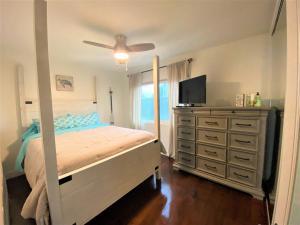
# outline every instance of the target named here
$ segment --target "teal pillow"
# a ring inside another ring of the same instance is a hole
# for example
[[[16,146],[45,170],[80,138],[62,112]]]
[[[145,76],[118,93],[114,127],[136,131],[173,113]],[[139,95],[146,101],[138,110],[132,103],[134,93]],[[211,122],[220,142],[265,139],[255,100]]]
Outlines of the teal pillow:
[[[67,115],[61,116],[54,118],[54,127],[55,131],[68,129],[72,128],[76,127],[75,126],[72,115],[68,114]]]
[[[53,122],[55,131],[63,130],[68,129],[75,127],[75,125],[71,115],[69,114],[68,114],[54,118],[54,120]],[[33,123],[37,128],[38,132],[40,132],[40,120],[38,119],[33,119]]]
[[[55,131],[59,131],[78,127],[83,127],[95,125],[100,125],[101,123],[99,114],[95,112],[92,113],[80,115],[68,114],[54,118],[54,127]],[[39,133],[40,131],[40,121],[37,119],[33,119],[33,123],[38,131]]]
[[[91,113],[83,115],[72,115],[74,120],[74,123],[76,127],[83,127],[87,126],[96,125],[100,124],[100,117],[98,113],[94,112],[92,113]]]

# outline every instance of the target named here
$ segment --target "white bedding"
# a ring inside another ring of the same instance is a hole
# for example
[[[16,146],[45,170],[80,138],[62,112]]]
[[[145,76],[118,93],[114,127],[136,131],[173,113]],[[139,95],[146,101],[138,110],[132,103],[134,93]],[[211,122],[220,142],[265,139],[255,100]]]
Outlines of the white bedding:
[[[61,175],[90,164],[128,149],[135,146],[154,139],[154,135],[148,132],[144,131],[118,127],[114,126],[107,126],[81,131],[65,133],[55,137],[56,142],[57,164],[58,174]],[[48,224],[49,218],[48,203],[45,185],[44,170],[43,153],[41,141],[41,137],[30,141],[28,145],[28,149],[26,154],[24,168],[25,173],[32,190],[23,207],[21,214],[24,218],[35,218],[38,225],[41,224]]]

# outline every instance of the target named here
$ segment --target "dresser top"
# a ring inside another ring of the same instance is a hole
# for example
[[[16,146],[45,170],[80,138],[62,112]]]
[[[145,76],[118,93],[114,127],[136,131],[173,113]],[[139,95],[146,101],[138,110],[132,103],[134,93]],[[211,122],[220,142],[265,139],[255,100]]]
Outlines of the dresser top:
[[[174,107],[173,110],[188,110],[207,111],[211,110],[216,111],[269,111],[273,108],[269,107],[236,107],[232,106],[214,107],[210,107],[206,106],[200,107],[196,106],[198,107]]]

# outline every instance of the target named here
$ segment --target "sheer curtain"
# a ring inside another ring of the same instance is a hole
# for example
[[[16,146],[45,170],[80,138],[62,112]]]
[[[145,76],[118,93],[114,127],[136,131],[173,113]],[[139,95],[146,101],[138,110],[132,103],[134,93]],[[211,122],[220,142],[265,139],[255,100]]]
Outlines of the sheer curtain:
[[[167,153],[169,157],[175,158],[175,153],[174,132],[174,122],[173,107],[175,107],[178,103],[178,85],[179,81],[189,78],[191,69],[189,60],[185,60],[180,62],[172,64],[167,66],[168,79],[169,89],[169,108],[170,116],[169,137],[169,146],[168,151]]]
[[[129,75],[129,88],[130,100],[130,104],[131,114],[130,112],[131,118],[131,127],[136,129],[140,129],[141,127],[141,91],[142,79],[142,75],[141,73],[137,73],[135,74]]]

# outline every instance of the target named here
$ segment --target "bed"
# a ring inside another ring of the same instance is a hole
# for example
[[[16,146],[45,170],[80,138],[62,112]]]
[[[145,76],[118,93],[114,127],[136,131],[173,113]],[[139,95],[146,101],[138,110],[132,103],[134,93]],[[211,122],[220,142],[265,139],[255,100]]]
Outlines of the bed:
[[[41,185],[42,194],[48,196],[49,206],[52,224],[59,225],[77,225],[84,224],[115,202],[150,176],[153,175],[160,180],[160,158],[161,144],[160,139],[159,74],[159,57],[154,55],[153,60],[154,113],[155,138],[138,145],[131,146],[127,149],[84,166],[62,174],[58,174],[57,169],[57,156],[55,151],[56,147],[55,142],[56,136],[53,131],[53,116],[58,114],[56,101],[53,101],[51,91],[51,79],[49,65],[47,24],[47,2],[42,0],[34,0],[34,16],[37,69],[38,93],[39,98],[35,105],[25,97],[24,76],[22,69],[17,69],[20,100],[20,115],[23,127],[34,112],[39,115],[42,123],[43,160],[45,165],[45,174],[44,178],[46,185]],[[90,108],[88,107],[92,104],[82,105],[77,102],[69,107],[65,104],[71,101],[66,101],[61,105],[64,110],[69,110],[73,107],[77,107],[79,111]],[[97,83],[95,78],[95,94],[93,102],[97,112]],[[38,106],[32,108],[35,110],[28,110],[27,103]],[[41,225],[45,221],[36,221]]]
[[[160,147],[158,142],[153,134],[146,131],[124,128],[96,122],[96,124],[90,124],[69,128],[56,130],[55,140],[56,144],[57,166],[63,211],[64,219],[65,224],[84,224],[143,181],[152,175],[159,176],[160,151]],[[42,140],[36,124],[34,122],[23,135],[23,144],[21,148],[17,159],[16,166],[18,170],[24,169],[25,175],[32,189],[23,207],[21,214],[24,218],[35,218],[38,224],[48,224],[50,220],[45,180],[43,156]]]

